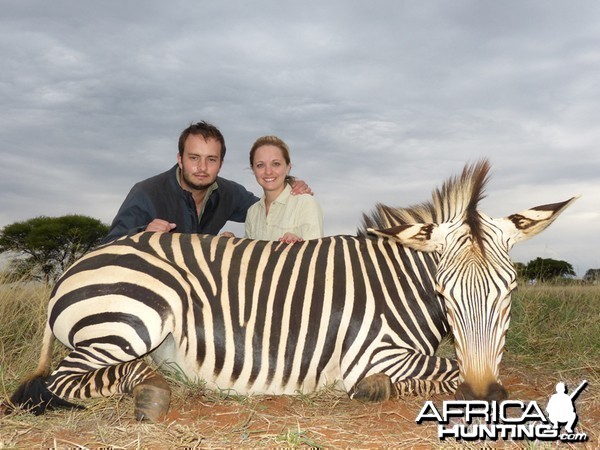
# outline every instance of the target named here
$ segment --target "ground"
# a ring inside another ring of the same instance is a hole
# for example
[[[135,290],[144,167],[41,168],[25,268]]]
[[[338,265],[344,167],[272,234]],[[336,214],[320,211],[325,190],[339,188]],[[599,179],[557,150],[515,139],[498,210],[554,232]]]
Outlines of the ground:
[[[576,430],[588,434],[588,442],[572,444],[552,442],[502,441],[480,441],[470,442],[450,440],[440,441],[437,436],[437,425],[432,423],[416,424],[415,420],[425,402],[424,398],[409,398],[379,403],[366,403],[350,400],[344,393],[331,389],[311,395],[283,396],[226,397],[215,393],[207,393],[200,387],[186,388],[174,383],[171,409],[165,420],[157,423],[137,422],[133,419],[133,404],[129,396],[92,401],[84,411],[56,411],[37,417],[21,412],[0,418],[0,448],[262,448],[423,448],[528,448],[532,449],[563,448],[600,449],[600,397],[597,383],[590,384],[575,401],[579,420]],[[503,366],[503,381],[513,399],[527,402],[535,400],[544,408],[559,378],[553,373],[546,373],[543,368],[523,371]],[[436,396],[431,399],[438,407],[452,396]],[[571,384],[579,384],[582,380],[576,378]]]

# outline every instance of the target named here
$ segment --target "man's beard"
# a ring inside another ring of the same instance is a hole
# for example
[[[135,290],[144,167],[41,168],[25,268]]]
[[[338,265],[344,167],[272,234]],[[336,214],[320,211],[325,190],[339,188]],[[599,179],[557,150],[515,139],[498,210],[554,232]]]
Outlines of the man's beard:
[[[198,183],[193,180],[192,176],[190,176],[188,172],[182,169],[181,171],[182,177],[186,185],[190,188],[196,190],[200,190],[200,191],[208,189],[214,182],[215,181],[214,179],[209,182],[205,183]]]

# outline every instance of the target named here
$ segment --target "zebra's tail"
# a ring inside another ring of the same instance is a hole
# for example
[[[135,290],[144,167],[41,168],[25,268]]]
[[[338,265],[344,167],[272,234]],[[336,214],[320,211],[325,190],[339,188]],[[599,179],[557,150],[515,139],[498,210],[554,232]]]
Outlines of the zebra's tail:
[[[46,322],[42,344],[38,366],[33,374],[28,378],[31,379],[37,377],[47,377],[50,373],[52,358],[53,345],[55,338],[53,333],[48,322]]]
[[[45,329],[40,357],[36,370],[24,380],[10,398],[9,404],[5,406],[5,413],[10,413],[18,406],[37,415],[43,414],[48,409],[54,409],[58,407],[69,407],[82,408],[79,406],[66,401],[55,395],[47,389],[45,379],[49,376],[51,365],[53,345],[55,338],[47,322]]]
[[[74,404],[63,399],[50,392],[46,386],[45,377],[33,376],[22,383],[13,394],[10,399],[10,404],[6,406],[6,414],[11,413],[15,407],[19,407],[36,415],[44,414],[48,410],[56,409],[60,407],[84,409],[84,407]]]

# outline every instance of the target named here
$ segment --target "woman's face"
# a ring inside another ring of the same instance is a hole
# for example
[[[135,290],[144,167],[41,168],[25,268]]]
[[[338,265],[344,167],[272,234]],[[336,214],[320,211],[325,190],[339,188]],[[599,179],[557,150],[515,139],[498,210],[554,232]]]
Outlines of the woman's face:
[[[279,147],[272,145],[265,145],[256,149],[252,168],[257,181],[264,191],[278,193],[284,190],[285,179],[289,172],[291,165],[287,164],[282,151]]]

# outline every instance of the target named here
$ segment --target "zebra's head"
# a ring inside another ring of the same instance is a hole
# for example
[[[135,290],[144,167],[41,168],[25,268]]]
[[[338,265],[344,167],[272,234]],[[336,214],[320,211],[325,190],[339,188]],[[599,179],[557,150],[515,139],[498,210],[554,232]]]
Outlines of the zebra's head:
[[[500,382],[499,369],[510,319],[511,295],[517,284],[517,274],[508,252],[516,243],[533,237],[550,225],[577,197],[560,203],[539,206],[502,218],[491,218],[477,210],[477,203],[482,198],[490,163],[483,161],[464,170],[460,178],[449,180],[442,189],[434,192],[433,203],[404,209],[379,208],[379,218],[393,226],[382,229],[368,228],[368,232],[394,240],[405,246],[418,251],[436,253],[438,262],[435,280],[437,292],[443,297],[447,312],[448,321],[453,333],[460,374],[456,397],[463,399],[503,400],[509,395]]]

